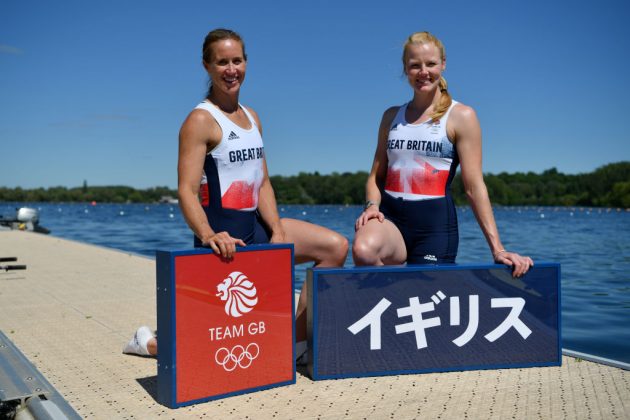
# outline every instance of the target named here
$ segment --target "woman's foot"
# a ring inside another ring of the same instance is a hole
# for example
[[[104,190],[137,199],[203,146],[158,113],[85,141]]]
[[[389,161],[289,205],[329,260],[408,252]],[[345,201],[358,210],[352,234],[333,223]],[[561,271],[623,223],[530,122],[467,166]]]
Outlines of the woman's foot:
[[[151,356],[155,355],[149,349],[149,342],[151,339],[155,339],[152,332],[148,326],[141,326],[135,333],[132,339],[124,346],[123,351],[124,354],[134,354],[142,356]]]

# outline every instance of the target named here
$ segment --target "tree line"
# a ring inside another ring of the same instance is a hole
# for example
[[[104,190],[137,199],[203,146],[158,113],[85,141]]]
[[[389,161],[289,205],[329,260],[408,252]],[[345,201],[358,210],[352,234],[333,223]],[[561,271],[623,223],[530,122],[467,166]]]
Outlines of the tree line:
[[[580,174],[563,174],[553,168],[538,174],[532,172],[522,173],[513,173],[485,174],[484,178],[492,203],[498,205],[590,206],[630,208],[630,162],[624,161],[603,166],[590,173]],[[363,204],[365,197],[364,189],[368,173],[361,171],[353,173],[348,172],[323,175],[317,172],[286,176],[275,175],[270,177],[279,204]],[[136,189],[125,186],[88,186],[85,181],[83,186],[74,188],[58,187],[30,189],[0,187],[0,201],[35,202],[78,202],[147,203],[158,202],[167,196],[176,197],[177,191],[164,186],[146,189]],[[461,177],[458,173],[454,178],[451,188],[455,202],[459,205],[467,204],[465,192]]]
[[[29,189],[0,187],[0,201],[21,202],[90,202],[95,201],[99,203],[152,203],[159,202],[164,197],[176,197],[177,193],[176,191],[167,187],[158,187],[146,189],[137,189],[126,186],[88,186],[85,182],[82,187],[69,188],[60,186],[56,187]]]
[[[624,161],[603,166],[590,173],[571,175],[559,173],[554,167],[540,174],[532,173],[513,173],[485,174],[484,178],[492,203],[500,205],[586,206],[617,207],[630,208],[630,162]],[[301,173],[295,177],[273,176],[271,180],[278,202],[292,204],[363,204],[365,197],[364,187],[368,174],[364,172],[321,175],[316,172],[312,174]],[[451,183],[451,191],[457,205],[467,205],[466,193],[459,172]]]

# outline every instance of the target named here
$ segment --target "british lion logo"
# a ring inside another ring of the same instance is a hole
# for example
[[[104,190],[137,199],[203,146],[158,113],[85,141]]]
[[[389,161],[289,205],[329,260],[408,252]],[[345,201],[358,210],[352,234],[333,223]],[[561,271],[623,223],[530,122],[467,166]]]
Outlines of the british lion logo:
[[[217,286],[217,295],[222,301],[226,301],[225,306],[225,313],[233,317],[239,317],[246,313],[250,312],[258,302],[257,293],[255,286],[242,272],[234,271]]]

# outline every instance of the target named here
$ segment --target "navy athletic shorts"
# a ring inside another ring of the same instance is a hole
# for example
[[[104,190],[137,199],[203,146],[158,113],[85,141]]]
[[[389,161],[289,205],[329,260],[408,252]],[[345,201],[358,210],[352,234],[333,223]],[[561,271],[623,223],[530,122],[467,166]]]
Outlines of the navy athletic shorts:
[[[226,231],[234,238],[242,239],[248,245],[269,243],[272,234],[263,221],[258,211],[240,211],[228,209],[221,209],[219,215],[208,215],[208,208],[204,207],[210,224],[215,233]],[[201,240],[195,236],[194,239],[194,247],[203,247]]]
[[[454,264],[457,253],[459,240],[457,218],[454,204],[450,195],[440,198],[416,201],[393,197],[385,192],[382,192],[382,201],[379,208],[386,218],[396,225],[403,237],[407,251],[407,264]]]

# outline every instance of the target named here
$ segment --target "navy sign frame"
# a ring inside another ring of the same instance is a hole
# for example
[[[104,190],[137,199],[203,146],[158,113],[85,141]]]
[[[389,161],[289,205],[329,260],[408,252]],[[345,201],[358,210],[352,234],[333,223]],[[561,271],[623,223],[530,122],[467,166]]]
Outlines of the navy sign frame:
[[[307,273],[308,301],[309,373],[314,380],[433,372],[561,365],[560,265],[556,263],[537,263],[524,277],[514,279],[508,267],[501,265],[390,266],[382,267],[360,267],[348,269],[309,269]]]

